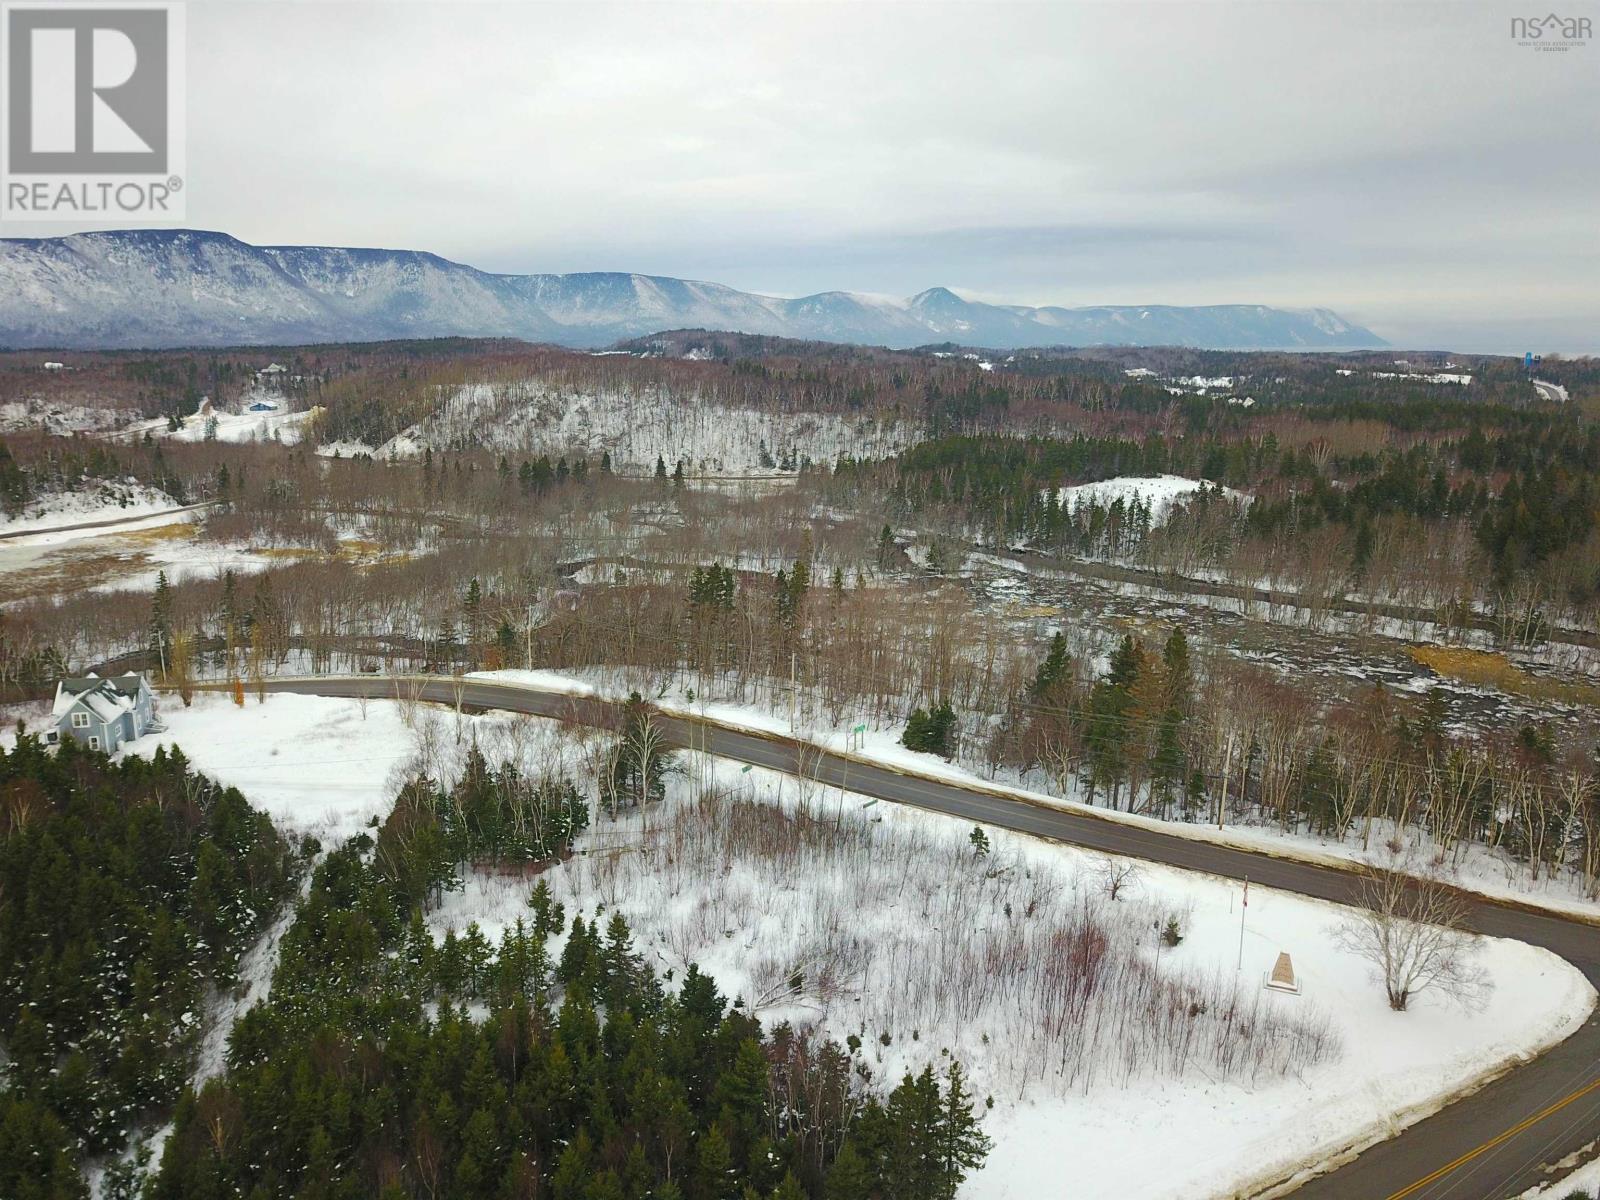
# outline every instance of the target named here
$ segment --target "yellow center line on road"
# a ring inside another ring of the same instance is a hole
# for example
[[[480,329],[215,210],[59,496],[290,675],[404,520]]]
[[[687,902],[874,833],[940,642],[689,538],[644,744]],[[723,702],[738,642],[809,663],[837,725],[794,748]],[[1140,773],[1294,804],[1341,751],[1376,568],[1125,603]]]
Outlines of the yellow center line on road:
[[[1401,1190],[1390,1195],[1386,1200],[1405,1200],[1470,1161],[1495,1148],[1580,1099],[1600,1089],[1600,1077],[1592,1082],[1541,1110]]]

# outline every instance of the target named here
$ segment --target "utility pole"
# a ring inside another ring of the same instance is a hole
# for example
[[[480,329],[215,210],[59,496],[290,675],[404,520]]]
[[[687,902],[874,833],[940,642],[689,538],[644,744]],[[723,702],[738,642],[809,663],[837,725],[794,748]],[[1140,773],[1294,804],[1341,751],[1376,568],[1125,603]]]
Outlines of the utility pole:
[[[1220,832],[1224,827],[1225,817],[1234,741],[1233,733],[1229,732],[1222,774],[1222,785],[1217,812],[1217,827]]]
[[[533,606],[530,601],[527,606],[525,631],[526,643],[526,670],[531,673],[532,669],[531,643],[532,627],[532,610]]]
[[[797,653],[792,651],[791,656],[790,702],[791,714],[791,733],[795,733],[797,729]]]

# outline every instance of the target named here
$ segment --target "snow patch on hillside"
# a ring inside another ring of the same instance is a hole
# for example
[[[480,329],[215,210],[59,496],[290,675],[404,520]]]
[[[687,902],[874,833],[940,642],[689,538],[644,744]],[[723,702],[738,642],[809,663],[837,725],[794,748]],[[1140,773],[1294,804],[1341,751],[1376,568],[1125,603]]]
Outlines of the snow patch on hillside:
[[[1472,375],[1468,374],[1448,372],[1425,373],[1417,372],[1373,372],[1372,377],[1379,379],[1400,379],[1418,381],[1436,384],[1448,384],[1467,385],[1471,383]]]
[[[428,418],[372,451],[377,458],[412,458],[425,452],[477,447],[513,457],[610,456],[618,473],[648,473],[659,456],[670,468],[681,460],[691,474],[759,475],[808,460],[829,465],[842,455],[879,458],[896,454],[922,437],[922,428],[914,423],[826,413],[779,413],[721,406],[713,400],[684,397],[645,387],[575,391],[554,386],[540,379],[510,385],[462,387]],[[320,448],[325,456],[338,449],[344,456],[367,449],[350,442]]]
[[[1166,519],[1175,505],[1188,500],[1203,489],[1214,490],[1219,486],[1206,481],[1167,474],[1149,477],[1121,476],[1106,480],[1059,488],[1056,495],[1064,511],[1072,511],[1085,504],[1113,505],[1119,499],[1129,505],[1136,499],[1149,508],[1152,524],[1158,525]],[[1223,491],[1230,499],[1245,500],[1245,494],[1225,487]]]

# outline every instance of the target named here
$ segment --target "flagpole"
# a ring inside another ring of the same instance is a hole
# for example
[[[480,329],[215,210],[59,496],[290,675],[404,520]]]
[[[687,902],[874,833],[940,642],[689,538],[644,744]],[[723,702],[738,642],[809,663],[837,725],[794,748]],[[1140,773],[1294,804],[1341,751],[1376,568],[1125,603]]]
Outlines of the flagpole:
[[[1248,904],[1249,879],[1246,875],[1244,882],[1243,900],[1240,911],[1240,927],[1238,957],[1238,962],[1236,966],[1236,973],[1242,970],[1242,959],[1245,930],[1245,917]]]

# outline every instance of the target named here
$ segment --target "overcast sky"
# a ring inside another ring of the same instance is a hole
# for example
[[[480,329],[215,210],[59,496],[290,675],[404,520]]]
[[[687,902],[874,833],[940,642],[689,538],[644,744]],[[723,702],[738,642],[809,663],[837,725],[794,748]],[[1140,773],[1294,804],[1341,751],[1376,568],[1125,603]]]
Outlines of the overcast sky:
[[[244,3],[195,1],[188,5],[188,222],[258,242],[420,247],[493,271],[626,269],[708,279],[783,296],[834,288],[904,295],[939,283],[971,296],[1029,303],[1256,303],[1331,307],[1403,345],[1499,350],[1600,348],[1600,39],[1567,54],[1537,53],[1512,42],[1509,4],[1318,3],[824,4]],[[1600,3],[1561,5],[1600,24]]]

